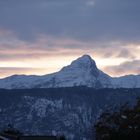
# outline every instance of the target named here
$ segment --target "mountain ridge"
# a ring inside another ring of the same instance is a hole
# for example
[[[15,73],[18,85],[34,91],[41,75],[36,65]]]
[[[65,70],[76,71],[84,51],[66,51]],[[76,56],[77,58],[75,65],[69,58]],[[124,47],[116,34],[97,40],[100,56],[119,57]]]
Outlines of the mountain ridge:
[[[1,79],[0,80],[0,88],[10,89],[25,88],[48,88],[65,87],[84,86],[96,88],[139,88],[140,86],[140,75],[130,75],[118,77],[112,77],[100,70],[98,68],[95,61],[88,55],[86,54],[71,62],[71,64],[62,68],[60,71],[54,73],[41,76],[33,75],[14,75]]]

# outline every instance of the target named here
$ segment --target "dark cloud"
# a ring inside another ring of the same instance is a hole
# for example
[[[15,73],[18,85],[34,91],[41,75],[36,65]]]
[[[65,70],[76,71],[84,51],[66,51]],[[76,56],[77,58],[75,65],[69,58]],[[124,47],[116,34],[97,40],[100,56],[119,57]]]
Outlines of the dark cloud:
[[[113,75],[118,75],[116,76],[127,74],[137,74],[135,73],[140,74],[140,60],[132,60],[134,61],[129,61],[122,63],[119,65],[113,66],[109,66],[103,69],[105,70],[105,71]]]
[[[0,27],[12,30],[21,38],[25,40],[29,40],[30,41],[36,38],[39,33],[55,36],[63,36],[87,41],[88,40],[112,40],[131,41],[131,42],[135,41],[139,42],[140,36],[140,15],[139,17],[140,9],[140,1],[138,0],[133,1],[131,0],[95,0],[94,5],[92,0],[49,0],[32,0],[28,1],[24,0],[13,0],[11,1],[0,1]]]

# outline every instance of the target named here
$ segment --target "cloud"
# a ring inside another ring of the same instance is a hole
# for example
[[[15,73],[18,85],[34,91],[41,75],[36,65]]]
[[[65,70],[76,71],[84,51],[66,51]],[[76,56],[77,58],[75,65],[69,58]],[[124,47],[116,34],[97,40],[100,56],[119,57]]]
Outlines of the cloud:
[[[140,20],[139,16],[140,10],[140,0],[131,1],[133,0],[60,0],[32,0],[28,1],[22,0],[13,0],[11,1],[0,1],[0,67],[9,67],[1,70],[1,75],[7,71],[7,75],[22,72],[27,74],[35,70],[37,74],[44,73],[44,71],[36,69],[45,69],[46,74],[47,73],[59,70],[62,67],[70,63],[71,61],[84,54],[89,54],[96,60],[98,67],[114,75],[121,75],[129,73],[139,73],[140,47]]]
[[[42,59],[52,57],[56,57],[60,58],[62,56],[74,56],[78,57],[81,55],[85,54],[89,54],[94,57],[92,58],[95,59],[104,59],[121,58],[126,60],[139,59],[140,59],[140,51],[139,47],[140,45],[134,44],[124,43],[126,42],[112,41],[109,42],[105,41],[100,42],[90,41],[86,42],[81,40],[77,40],[72,38],[62,37],[47,36],[44,34],[39,34],[37,39],[33,41],[32,42],[19,39],[16,35],[10,31],[6,30],[5,33],[3,29],[2,33],[0,30],[0,61],[12,61],[16,60],[21,61],[28,61]]]
[[[18,74],[25,74],[29,75],[29,74],[33,75],[34,74],[39,74],[37,75],[41,74],[40,75],[46,74],[47,70],[48,69],[34,68],[26,68],[12,67],[0,67],[0,78],[2,78],[13,75]]]
[[[139,16],[140,8],[140,0],[135,0],[135,2],[131,0],[94,0],[96,1],[88,0],[52,0],[54,1],[46,0],[34,0],[26,1],[22,0],[22,1],[13,0],[12,2],[8,1],[0,1],[0,27],[11,30],[17,34],[20,39],[25,40],[31,41],[37,38],[39,33],[40,33],[56,37],[64,37],[82,40],[87,41],[105,41],[105,40],[109,41],[116,40],[130,42],[134,43],[135,42],[139,42],[140,38],[140,32],[139,28],[140,20]],[[88,4],[89,6],[84,6]]]
[[[95,5],[95,1],[94,0],[90,0],[88,1],[87,2],[87,6],[94,6]]]
[[[70,39],[61,39],[63,38],[57,39],[53,38],[44,36],[40,36],[37,40],[33,42],[29,42],[21,40],[20,40],[16,37],[7,37],[7,35],[5,36],[0,37],[3,38],[0,42],[0,61],[10,61],[17,60],[17,59],[21,61],[22,60],[40,59],[46,57],[54,57],[59,56],[74,55],[81,54],[81,51],[79,47],[80,45],[82,48],[82,42]],[[73,51],[74,49],[74,53]]]
[[[129,61],[119,64],[121,65],[109,66],[104,68],[105,71],[113,76],[117,75],[118,76],[132,74],[140,74],[140,60],[132,60],[134,61]]]
[[[135,66],[133,70],[132,69],[124,70],[126,66],[122,66],[122,63],[125,64],[125,62],[131,62],[135,60],[140,60],[140,44],[136,43],[131,43],[123,41],[101,41],[101,42],[93,40],[88,41],[76,39],[69,37],[64,37],[60,36],[58,37],[44,34],[40,33],[37,38],[31,41],[23,40],[16,34],[10,30],[1,29],[0,32],[0,67],[9,67],[9,72],[8,70],[1,72],[1,75],[7,71],[7,75],[18,73],[21,74],[23,73],[28,74],[36,73],[34,74],[45,74],[54,72],[60,70],[64,66],[68,65],[73,60],[84,54],[88,54],[92,56],[96,61],[99,68],[110,74],[115,75],[122,75],[127,74],[132,72],[136,74],[139,73],[139,69]],[[22,68],[21,73],[17,69],[13,69],[11,67]],[[45,71],[37,71],[37,68],[41,69],[45,69]],[[34,68],[37,72],[33,71],[30,67]],[[13,70],[10,72],[10,68]]]
[[[124,49],[122,49],[119,54],[118,57],[129,58],[136,59],[136,56],[134,55],[132,50]]]

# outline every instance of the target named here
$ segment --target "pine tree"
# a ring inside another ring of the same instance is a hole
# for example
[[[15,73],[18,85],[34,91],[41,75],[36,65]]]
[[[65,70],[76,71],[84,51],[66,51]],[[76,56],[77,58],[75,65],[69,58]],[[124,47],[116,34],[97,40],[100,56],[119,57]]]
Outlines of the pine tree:
[[[95,126],[96,136],[96,140],[140,140],[140,99],[138,99],[136,105],[132,107],[131,107],[127,104],[123,105],[119,110],[111,111],[113,110],[108,110],[103,113],[102,114],[99,119]]]

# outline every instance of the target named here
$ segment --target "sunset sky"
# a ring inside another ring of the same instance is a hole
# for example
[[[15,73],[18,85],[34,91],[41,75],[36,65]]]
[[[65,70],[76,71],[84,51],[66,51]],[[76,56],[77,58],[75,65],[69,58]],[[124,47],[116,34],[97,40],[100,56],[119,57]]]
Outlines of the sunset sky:
[[[51,73],[59,70],[64,66],[70,64],[72,60],[77,58],[84,54],[89,54],[96,61],[98,68],[99,68],[111,76],[117,76],[129,74],[140,74],[140,0],[0,0],[0,78],[15,74],[34,74],[41,75]]]

